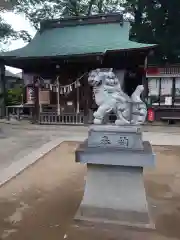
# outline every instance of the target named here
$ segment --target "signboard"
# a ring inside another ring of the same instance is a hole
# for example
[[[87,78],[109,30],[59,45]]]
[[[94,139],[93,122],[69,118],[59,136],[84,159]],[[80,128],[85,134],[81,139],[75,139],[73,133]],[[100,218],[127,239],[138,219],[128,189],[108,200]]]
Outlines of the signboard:
[[[172,105],[172,97],[165,97],[165,105]]]
[[[148,84],[149,94],[147,95],[152,96],[158,96],[159,94],[160,80],[159,78],[149,78],[148,80]]]
[[[39,104],[50,104],[50,91],[48,90],[40,90],[39,93]]]
[[[34,104],[35,98],[35,92],[33,87],[29,86],[26,88],[27,98],[27,104]]]
[[[168,95],[172,95],[172,91],[173,83],[172,78],[162,78],[161,81],[161,96]]]

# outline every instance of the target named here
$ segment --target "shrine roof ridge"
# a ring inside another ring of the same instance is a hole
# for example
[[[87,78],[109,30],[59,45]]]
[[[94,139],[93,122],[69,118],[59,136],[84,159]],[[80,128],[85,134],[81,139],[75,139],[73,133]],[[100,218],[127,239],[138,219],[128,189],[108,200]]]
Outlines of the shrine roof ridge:
[[[97,24],[119,23],[122,27],[124,21],[123,16],[123,14],[121,13],[116,12],[116,13],[103,14],[99,14],[87,16],[83,16],[69,17],[62,18],[50,20],[43,20],[40,24],[40,32],[41,32],[48,29],[55,28],[62,28],[72,26],[84,25]]]

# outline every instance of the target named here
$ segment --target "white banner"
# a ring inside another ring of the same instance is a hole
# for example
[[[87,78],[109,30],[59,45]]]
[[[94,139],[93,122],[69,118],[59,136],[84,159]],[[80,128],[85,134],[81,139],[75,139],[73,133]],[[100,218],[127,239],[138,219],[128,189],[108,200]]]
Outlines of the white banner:
[[[159,87],[160,79],[158,78],[149,78],[148,81],[149,95],[150,96],[159,96]]]
[[[170,105],[168,106],[172,105],[172,97],[165,97],[165,105]]]
[[[161,81],[161,96],[168,95],[172,95],[172,91],[173,83],[172,78],[162,78]]]

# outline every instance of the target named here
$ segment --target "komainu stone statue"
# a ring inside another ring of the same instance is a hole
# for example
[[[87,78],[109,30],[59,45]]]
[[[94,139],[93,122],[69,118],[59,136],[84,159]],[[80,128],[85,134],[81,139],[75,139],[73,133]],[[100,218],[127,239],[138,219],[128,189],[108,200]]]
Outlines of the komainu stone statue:
[[[89,74],[88,80],[89,84],[93,87],[94,97],[95,95],[95,101],[98,106],[97,112],[94,112],[94,124],[102,124],[105,116],[111,112],[115,113],[117,117],[115,124],[118,125],[134,124],[135,125],[144,123],[145,119],[146,119],[147,111],[145,103],[141,100],[140,96],[144,89],[143,85],[139,85],[134,92],[131,97],[130,97],[122,91],[119,79],[116,76],[113,72],[112,69],[103,71],[102,69],[95,69],[97,70],[92,70]]]

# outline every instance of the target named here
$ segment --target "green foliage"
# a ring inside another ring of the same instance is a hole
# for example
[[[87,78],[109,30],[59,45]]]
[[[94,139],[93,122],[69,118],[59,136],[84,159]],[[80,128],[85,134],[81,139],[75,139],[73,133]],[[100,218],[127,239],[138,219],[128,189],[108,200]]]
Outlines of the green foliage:
[[[180,18],[180,0],[173,0],[173,4],[170,0],[155,0],[151,1],[147,0],[127,0],[124,5],[127,12],[131,13],[134,17],[134,21],[132,27],[132,37],[141,42],[150,43],[156,43],[160,46],[155,56],[157,59],[158,57],[160,62],[160,60],[172,62],[179,62],[180,54],[180,33],[179,31],[180,27],[180,23],[178,19]]]
[[[6,11],[8,11],[13,10],[13,9],[17,3],[17,1],[15,0],[1,0],[0,3],[0,45],[4,44],[4,43],[6,44],[9,40],[13,40],[22,39],[25,41],[30,41],[31,39],[31,37],[26,30],[20,31],[15,31],[10,24],[9,24],[5,21],[4,20],[1,13],[3,13]]]
[[[43,20],[61,18],[59,17],[72,16],[81,16],[94,14],[99,13],[103,13],[119,11],[121,10],[121,4],[124,0],[48,0],[17,0],[16,4],[14,6],[14,11],[17,12],[23,12],[25,15],[30,21],[37,30],[39,27],[39,23]]]
[[[13,40],[22,39],[27,42],[31,40],[31,38],[30,34],[26,31],[25,30],[17,31],[14,30],[11,25],[4,21],[2,17],[0,15],[0,43],[5,43],[9,40]]]
[[[15,32],[11,26],[12,25],[10,25],[3,20],[1,16],[0,19],[0,37],[1,41],[2,39],[4,40],[8,38],[9,36],[14,37],[15,37]]]
[[[18,88],[9,89],[7,92],[6,99],[6,105],[8,106],[15,105],[23,103],[22,102],[23,88],[22,87],[18,87]]]

